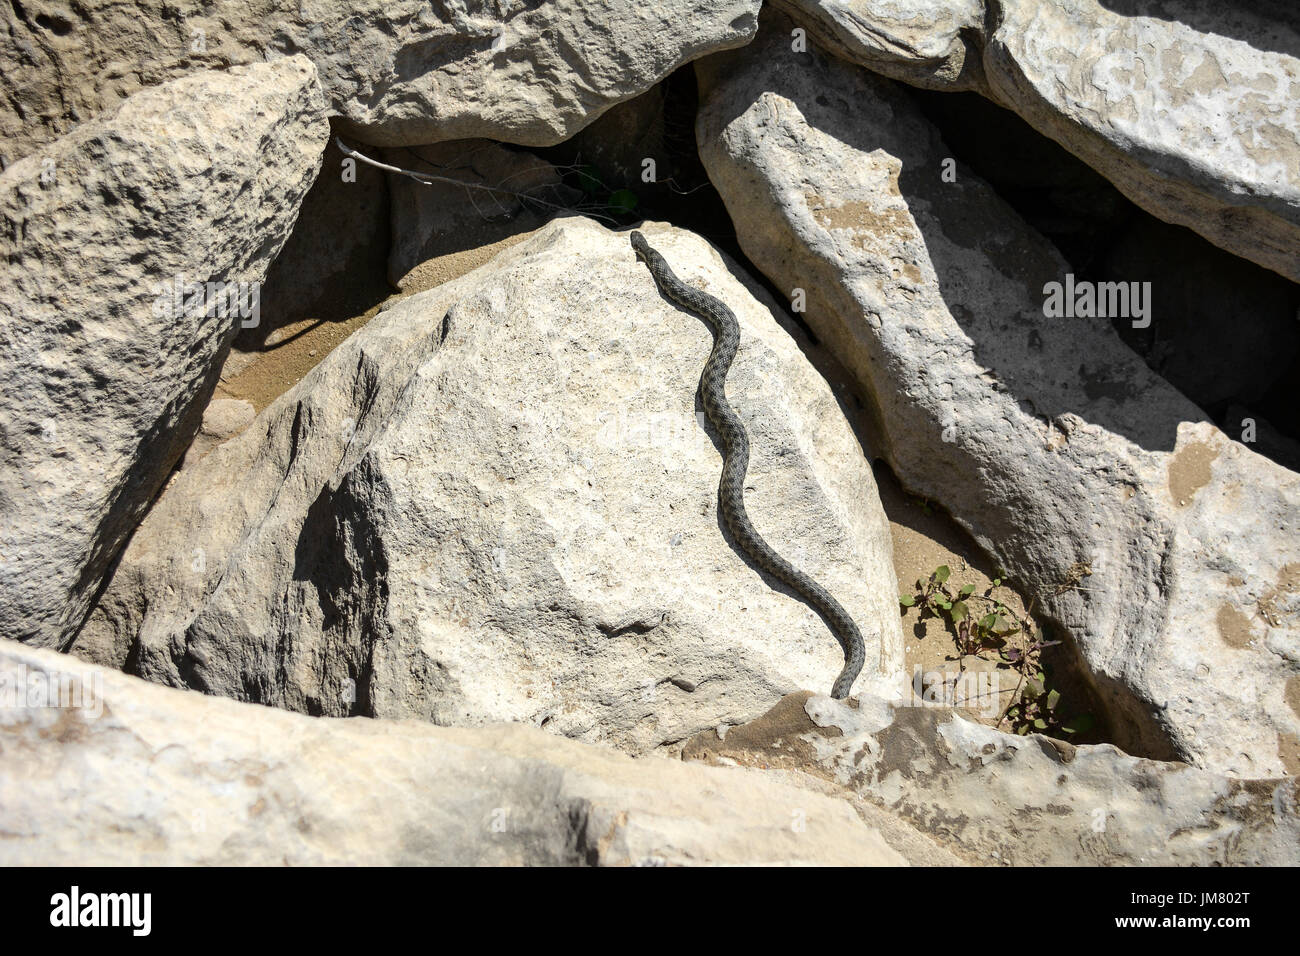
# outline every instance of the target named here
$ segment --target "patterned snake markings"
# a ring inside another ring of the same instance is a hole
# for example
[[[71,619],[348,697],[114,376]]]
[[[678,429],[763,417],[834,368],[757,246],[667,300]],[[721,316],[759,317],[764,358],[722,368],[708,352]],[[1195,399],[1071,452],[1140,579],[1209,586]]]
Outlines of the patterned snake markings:
[[[743,551],[760,567],[792,589],[824,619],[845,650],[845,666],[832,687],[832,698],[846,698],[865,661],[863,636],[849,614],[825,589],[780,556],[755,530],[744,507],[743,486],[749,459],[749,443],[744,427],[727,400],[724,389],[726,376],[736,355],[740,339],[737,318],[724,303],[682,282],[638,230],[631,233],[629,239],[639,259],[643,260],[663,294],[688,311],[704,319],[714,330],[714,346],[702,372],[699,390],[704,410],[726,446],[718,495],[720,511],[727,526]]]

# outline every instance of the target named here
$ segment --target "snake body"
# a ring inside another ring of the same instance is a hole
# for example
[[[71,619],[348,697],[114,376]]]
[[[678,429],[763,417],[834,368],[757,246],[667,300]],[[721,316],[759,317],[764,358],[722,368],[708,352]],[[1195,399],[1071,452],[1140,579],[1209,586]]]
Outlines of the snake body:
[[[780,556],[755,530],[744,505],[744,484],[749,458],[749,442],[744,426],[725,396],[725,380],[738,349],[740,337],[736,316],[723,302],[680,281],[661,254],[654,250],[639,231],[633,231],[629,239],[638,257],[644,261],[660,290],[672,301],[708,322],[714,333],[714,346],[702,370],[699,392],[706,415],[724,442],[724,460],[718,493],[720,511],[727,527],[743,551],[761,568],[793,590],[823,618],[844,649],[845,663],[831,690],[832,698],[846,698],[865,661],[865,645],[858,627],[839,602],[820,585]]]

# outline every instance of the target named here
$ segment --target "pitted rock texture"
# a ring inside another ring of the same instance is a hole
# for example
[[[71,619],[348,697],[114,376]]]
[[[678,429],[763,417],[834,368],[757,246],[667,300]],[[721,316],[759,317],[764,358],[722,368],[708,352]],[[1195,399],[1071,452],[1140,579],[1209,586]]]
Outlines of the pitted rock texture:
[[[1229,251],[1300,282],[1300,30],[1291,3],[1265,0],[1245,6],[1210,0],[963,0],[959,3],[900,0],[778,0],[780,4],[836,54],[897,79],[932,88],[975,89],[1016,113],[1108,177],[1129,199],[1157,217],[1190,228]]]
[[[202,72],[136,94],[124,104],[0,173],[0,253],[6,279],[0,294],[0,382],[0,634],[45,646],[64,646],[80,626],[109,564],[197,430],[229,343],[240,324],[258,321],[261,279],[294,226],[300,203],[315,178],[330,125],[314,68],[306,58],[294,57],[224,72]]]
[[[119,673],[105,673],[73,658],[0,640],[0,752],[0,803],[5,809],[0,861],[4,866],[330,865],[334,866],[501,865],[907,865],[844,800],[779,783],[756,771],[695,767],[660,758],[636,759],[517,725],[447,730],[413,722],[315,719],[151,685]]]
[[[443,0],[258,0],[238,5],[215,5],[199,0],[115,0],[69,7],[56,0],[27,0],[7,11],[8,29],[0,32],[0,62],[13,65],[0,75],[0,144],[9,161],[25,156],[143,86],[155,85],[189,72],[303,54],[316,65],[331,108],[349,132],[376,146],[414,145],[481,137],[534,146],[559,143],[614,104],[642,93],[679,66],[705,54],[742,45],[753,36],[761,0]]]
[[[895,707],[870,695],[848,702],[802,693],[788,697],[757,721],[725,732],[706,731],[686,743],[682,758],[704,762],[820,776],[902,818],[944,846],[979,865],[1048,866],[1295,866],[1300,860],[1300,795],[1294,778],[1239,780],[1174,763],[1133,758],[1108,745],[1079,746],[1039,735],[1017,736],[971,722],[941,707]]]
[[[717,518],[718,448],[697,418],[696,385],[712,341],[707,325],[664,300],[624,234],[572,217],[556,221],[467,276],[394,305],[353,336],[242,433],[179,476],[143,522],[74,651],[160,682],[315,714],[419,718],[458,726],[513,720],[640,753],[715,724],[749,719],[798,687],[829,687],[843,664],[842,649],[815,612],[768,581],[734,550]],[[645,233],[686,280],[731,304],[741,323],[742,345],[727,385],[753,444],[746,498],[751,517],[773,546],[839,597],[867,639],[867,665],[857,687],[902,685],[902,642],[888,529],[866,457],[831,392],[756,290],[738,281],[718,254],[691,233],[650,223]]]
[[[946,147],[900,86],[818,52],[792,53],[785,24],[774,20],[746,50],[711,58],[698,66],[703,94],[697,133],[704,161],[731,213],[745,254],[782,290],[805,290],[807,322],[871,396],[878,410],[882,450],[907,488],[946,506],[1063,632],[1111,714],[1117,743],[1132,752],[1250,778],[1300,772],[1300,709],[1285,688],[1300,675],[1300,595],[1292,581],[1300,560],[1300,477],[1232,441],[1122,344],[1107,318],[1045,316],[1049,283],[1067,281],[1063,259],[970,171],[959,167],[955,183],[942,179]]]

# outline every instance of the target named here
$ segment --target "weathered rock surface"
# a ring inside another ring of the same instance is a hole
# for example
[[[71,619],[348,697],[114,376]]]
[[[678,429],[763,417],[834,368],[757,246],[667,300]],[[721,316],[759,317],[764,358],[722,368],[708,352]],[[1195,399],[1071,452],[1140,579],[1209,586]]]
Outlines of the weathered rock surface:
[[[9,865],[606,865],[747,864],[896,865],[907,863],[843,801],[780,783],[757,771],[687,766],[661,757],[640,760],[519,726],[450,730],[411,722],[316,719],[160,687],[115,672],[105,673],[73,658],[0,640],[0,750],[1,864]],[[64,699],[82,706],[49,707],[38,694],[49,687],[86,695]]]
[[[1251,778],[1300,772],[1300,477],[1232,442],[1125,347],[1105,318],[1045,318],[1045,283],[1065,280],[1065,263],[976,177],[962,168],[952,184],[941,179],[947,150],[904,93],[890,82],[822,55],[791,53],[788,30],[778,21],[742,52],[710,58],[698,66],[703,94],[698,133],[702,156],[733,217],[745,253],[782,290],[805,290],[808,324],[855,375],[877,406],[884,454],[908,489],[944,504],[1071,639],[1112,716],[1117,743],[1136,755],[1184,759],[1206,768]]]
[[[976,39],[983,34],[985,22],[985,0],[773,0],[773,6],[786,12],[802,28],[824,48],[849,61],[866,65],[876,72],[923,87],[939,89],[977,89],[982,87],[982,65]]]
[[[106,568],[196,430],[222,358],[239,323],[252,320],[255,287],[293,226],[300,202],[315,176],[329,126],[314,67],[303,57],[228,71],[199,73],[132,96],[113,114],[91,122],[0,174],[0,253],[6,280],[0,295],[0,382],[0,633],[43,646],[65,643],[79,627]],[[206,283],[244,284],[242,296],[221,308]]]
[[[11,160],[25,155],[141,87],[157,84],[194,70],[304,53],[316,66],[333,109],[353,133],[376,145],[410,145],[479,137],[536,146],[560,142],[614,104],[642,93],[677,67],[702,55],[746,43],[755,32],[760,0],[557,0],[466,4],[460,0],[259,0],[217,8],[201,0],[113,2],[67,6],[50,0],[24,0],[0,35],[0,105],[0,141]]]
[[[471,274],[390,307],[347,341],[246,430],[180,476],[141,524],[74,651],[157,681],[316,714],[424,718],[440,724],[531,723],[565,735],[644,751],[710,726],[753,718],[792,689],[828,686],[842,666],[842,650],[818,616],[759,575],[724,538],[715,509],[721,455],[696,417],[695,391],[712,340],[706,324],[664,301],[624,235],[580,218],[559,219]],[[684,277],[730,303],[742,326],[742,347],[727,388],[752,436],[747,501],[759,532],[842,600],[868,637],[867,667],[857,686],[901,685],[902,644],[888,531],[870,468],[834,397],[753,287],[738,282],[715,251],[691,233],[651,224],[646,233]]]
[[[866,694],[854,705],[803,693],[789,696],[757,721],[725,732],[706,731],[685,744],[683,759],[821,775],[909,822],[936,841],[976,863],[1024,866],[1243,865],[1294,866],[1300,863],[1300,795],[1294,778],[1239,780],[1176,763],[1133,758],[1108,745],[1076,746],[1038,735],[1015,736],[964,719],[941,707],[895,708]]]
[[[865,0],[779,0],[841,57],[922,86],[977,90],[1017,113],[1110,178],[1133,202],[1162,219],[1191,228],[1230,251],[1300,282],[1300,32],[1289,4],[1254,3],[1247,8],[1211,0],[1160,0],[1153,2],[1082,0],[964,0],[960,3],[869,2]]]
[[[209,403],[204,412],[200,434],[218,441],[225,440],[239,433],[252,424],[255,414],[255,410],[251,403],[242,400],[228,399],[218,399]]]
[[[257,412],[251,402],[237,399],[217,398],[210,401],[204,410],[199,431],[182,457],[179,468],[191,468],[203,459],[213,448],[236,435],[252,424]]]

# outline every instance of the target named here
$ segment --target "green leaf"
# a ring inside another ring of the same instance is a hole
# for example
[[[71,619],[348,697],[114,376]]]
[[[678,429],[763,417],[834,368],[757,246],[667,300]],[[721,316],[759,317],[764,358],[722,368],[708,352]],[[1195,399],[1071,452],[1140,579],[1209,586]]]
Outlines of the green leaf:
[[[609,200],[609,205],[618,211],[626,213],[633,211],[637,206],[638,202],[635,193],[627,189],[620,189],[611,194]]]
[[[916,603],[916,598],[911,595],[902,595],[899,599],[900,604],[905,607],[913,607]]]
[[[1033,726],[1037,729],[1042,730],[1046,730],[1048,726],[1047,722],[1041,718],[1036,718],[1033,722]]]
[[[980,620],[979,625],[982,628],[991,628],[996,621],[996,615],[991,613],[986,615]]]
[[[940,583],[945,583],[950,574],[950,568],[946,565],[941,565],[935,569],[932,575],[932,579]]]
[[[965,620],[968,616],[968,608],[964,601],[957,601],[952,605],[951,614],[951,618],[955,621]]]
[[[1059,702],[1061,694],[1056,690],[1052,690],[1048,693],[1046,705],[1049,710],[1054,710]]]
[[[961,597],[968,597],[974,592],[975,588],[974,584],[968,584],[959,591]]]
[[[946,610],[951,610],[953,606],[952,602],[944,600],[940,600],[939,603],[942,608]]]

